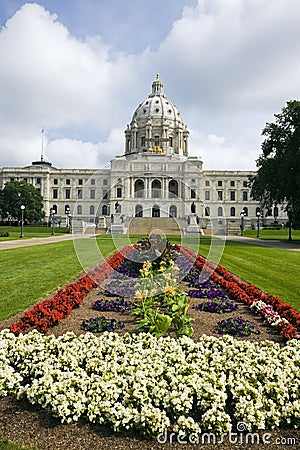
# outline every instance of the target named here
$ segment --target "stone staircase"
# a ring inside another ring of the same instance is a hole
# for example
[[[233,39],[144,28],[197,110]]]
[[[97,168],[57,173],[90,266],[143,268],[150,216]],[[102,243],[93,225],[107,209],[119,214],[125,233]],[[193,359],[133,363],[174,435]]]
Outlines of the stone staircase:
[[[235,236],[240,235],[241,231],[240,228],[240,224],[237,222],[232,222],[228,221],[226,225],[226,235],[233,236]]]
[[[138,217],[134,217],[124,222],[127,229],[128,234],[141,234],[143,235],[151,233],[151,231],[156,230],[160,230],[169,235],[175,234],[179,234],[183,233],[183,230],[187,225],[185,221],[180,219],[168,218],[157,218],[148,217],[150,218]]]

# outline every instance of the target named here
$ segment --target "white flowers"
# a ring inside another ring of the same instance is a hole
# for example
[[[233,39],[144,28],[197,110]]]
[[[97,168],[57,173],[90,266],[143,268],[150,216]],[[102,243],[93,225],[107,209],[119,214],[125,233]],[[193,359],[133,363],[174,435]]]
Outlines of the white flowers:
[[[247,341],[238,341],[229,336],[219,338],[204,336],[197,343],[186,337],[175,340],[169,337],[159,339],[147,333],[121,336],[106,332],[100,338],[88,333],[77,337],[70,332],[60,337],[44,336],[35,331],[23,336],[16,337],[7,330],[0,332],[0,395],[13,394],[19,397],[25,397],[32,403],[37,403],[44,407],[50,407],[53,413],[65,422],[75,421],[82,417],[93,422],[109,425],[116,430],[136,430],[145,435],[153,437],[166,430],[184,435],[200,431],[229,432],[233,422],[239,421],[247,424],[249,430],[272,428],[285,425],[299,427],[300,421],[300,372],[299,368],[300,354],[300,341],[293,340],[283,347],[270,341],[255,343]]]

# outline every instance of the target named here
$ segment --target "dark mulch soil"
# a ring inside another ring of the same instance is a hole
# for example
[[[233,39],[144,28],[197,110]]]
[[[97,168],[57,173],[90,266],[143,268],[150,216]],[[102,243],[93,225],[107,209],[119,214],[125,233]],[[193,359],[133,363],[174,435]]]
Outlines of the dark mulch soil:
[[[140,439],[136,436],[127,436],[116,434],[111,429],[81,421],[74,424],[61,424],[59,420],[52,417],[48,411],[31,405],[25,401],[21,402],[12,397],[0,399],[0,432],[7,439],[42,450],[157,450],[162,449],[166,450],[193,449],[246,449],[260,450],[265,447],[276,450],[286,448],[295,449],[300,447],[300,430],[286,430],[270,431],[269,444],[256,443],[252,445],[246,444],[245,440],[239,443],[233,443],[227,436],[222,443],[214,445],[206,443],[190,444],[178,443],[174,437],[173,443],[160,444],[156,441]],[[217,335],[214,330],[217,322],[225,318],[239,316],[249,320],[261,334],[252,334],[248,337],[239,339],[256,341],[271,340],[284,345],[284,341],[281,337],[272,327],[265,325],[259,317],[250,311],[248,307],[239,302],[239,309],[233,313],[215,314],[207,312],[199,312],[191,307],[201,301],[198,299],[191,299],[190,314],[195,320],[193,325],[194,329],[193,339],[197,341],[202,334]],[[92,302],[99,298],[99,289],[94,289],[86,298],[83,304],[61,323],[52,329],[49,333],[58,336],[68,331],[72,331],[77,335],[85,332],[81,328],[82,321],[91,317],[104,316],[120,320],[125,324],[125,328],[117,331],[120,335],[131,331],[136,327],[135,318],[129,314],[120,314],[113,312],[100,312],[91,309]],[[18,319],[18,315],[0,323],[0,329],[6,328]],[[296,445],[291,444],[290,438],[296,439]],[[261,438],[264,433],[260,432]]]

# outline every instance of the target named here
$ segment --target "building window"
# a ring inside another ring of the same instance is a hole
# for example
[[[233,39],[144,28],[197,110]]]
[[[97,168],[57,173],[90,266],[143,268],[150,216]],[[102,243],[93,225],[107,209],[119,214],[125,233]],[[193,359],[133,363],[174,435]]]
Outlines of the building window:
[[[217,184],[219,187],[222,186],[222,181],[220,179]]]
[[[205,186],[210,186],[210,181],[208,180],[205,181]]]
[[[57,209],[58,211],[57,205],[53,205],[52,208],[51,208],[54,214],[57,214]]]
[[[37,185],[38,184],[41,184],[41,178],[38,177],[36,180]]]
[[[248,208],[246,207],[243,208],[245,216],[248,216]]]
[[[235,181],[231,181],[230,183],[231,187],[234,187],[235,185]]]
[[[107,190],[103,190],[102,193],[103,191],[103,199],[107,199],[108,197],[108,195]]]
[[[155,136],[154,137],[154,146],[159,146],[160,142],[159,141],[159,136],[157,135]]]
[[[223,208],[222,207],[218,207],[218,214],[219,218],[221,216],[223,216]]]
[[[66,199],[70,199],[71,197],[71,190],[70,189],[66,189],[65,192],[65,197]]]
[[[118,198],[122,198],[122,188],[121,187],[117,187],[116,192],[117,199]]]
[[[79,205],[77,207],[77,213],[78,215],[82,215],[82,207],[83,206]]]
[[[223,192],[221,191],[217,191],[218,201],[222,201],[223,199]]]
[[[106,216],[108,212],[108,210],[107,205],[103,205],[102,208],[102,215]]]
[[[160,209],[158,205],[154,205],[156,206],[153,206],[152,211],[152,217],[160,217]]]
[[[90,191],[90,199],[95,199],[95,190],[93,189],[91,190]]]
[[[83,179],[79,179],[78,182],[79,185],[83,185]]]
[[[142,205],[136,205],[135,210],[135,217],[143,217],[143,209]]]
[[[70,179],[66,179],[66,185],[70,185],[71,184]]]
[[[236,199],[236,195],[235,191],[230,191],[230,199],[231,201],[235,201]]]
[[[177,209],[175,205],[171,205],[169,211],[169,217],[171,217],[176,218],[177,216]]]
[[[244,180],[243,183],[243,187],[248,187],[248,181]]]
[[[108,180],[107,179],[103,179],[103,185],[107,185],[108,184]]]
[[[52,197],[53,199],[57,199],[58,197],[58,189],[53,189],[52,193]]]
[[[53,181],[54,185],[58,185],[58,180],[56,177]]]
[[[248,201],[248,191],[243,191],[242,195],[243,197],[243,201]]]
[[[138,198],[142,198],[144,195],[144,182],[141,180],[136,180],[134,185],[134,189],[135,197]]]
[[[175,180],[171,180],[168,185],[169,191],[169,198],[174,198],[178,196],[178,182]]]
[[[145,147],[145,136],[142,136],[141,139],[141,147]]]
[[[94,215],[95,213],[95,208],[92,204],[90,207],[90,215]]]
[[[173,137],[170,136],[169,139],[169,146],[172,147],[173,147]]]
[[[235,216],[235,207],[231,207],[230,212],[230,216],[233,217]]]
[[[95,185],[95,179],[91,179],[91,185]]]
[[[15,180],[15,178],[14,177],[10,177],[10,182],[14,182]]]
[[[78,189],[77,192],[77,197],[78,199],[82,199],[82,189]]]
[[[152,197],[155,198],[160,198],[161,196],[161,182],[158,180],[154,180],[152,183]],[[158,216],[152,216],[155,217],[160,217]]]
[[[210,200],[210,191],[205,191],[205,200],[208,201]]]
[[[196,198],[196,191],[193,187],[191,190],[191,198],[194,199]]]
[[[208,217],[210,216],[210,207],[206,206],[208,207],[205,207],[205,216]]]

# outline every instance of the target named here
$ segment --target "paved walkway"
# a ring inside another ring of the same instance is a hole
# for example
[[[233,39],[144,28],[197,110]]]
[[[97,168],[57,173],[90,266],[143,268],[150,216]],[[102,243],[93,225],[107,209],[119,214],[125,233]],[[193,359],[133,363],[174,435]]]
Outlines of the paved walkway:
[[[228,236],[227,235],[226,240],[246,243],[247,244],[262,246],[267,247],[282,249],[294,251],[300,251],[300,245],[298,244],[294,244],[293,242],[276,240],[267,240],[269,239],[264,240],[253,238],[241,236]]]
[[[68,234],[57,236],[51,236],[43,238],[34,238],[13,240],[1,241],[0,244],[0,250],[10,249],[17,248],[26,247],[34,245],[39,245],[53,243],[68,240],[87,238],[96,236],[92,233],[90,234]],[[300,245],[294,244],[291,242],[276,240],[263,240],[241,236],[227,236],[226,240],[230,241],[241,242],[248,244],[261,246],[282,249],[294,251],[300,251]]]
[[[83,238],[88,238],[95,235],[93,234],[65,234],[65,235],[42,237],[37,237],[26,239],[9,240],[0,242],[0,250],[1,250],[26,247],[34,245],[39,245],[59,242],[63,241],[76,239]]]

